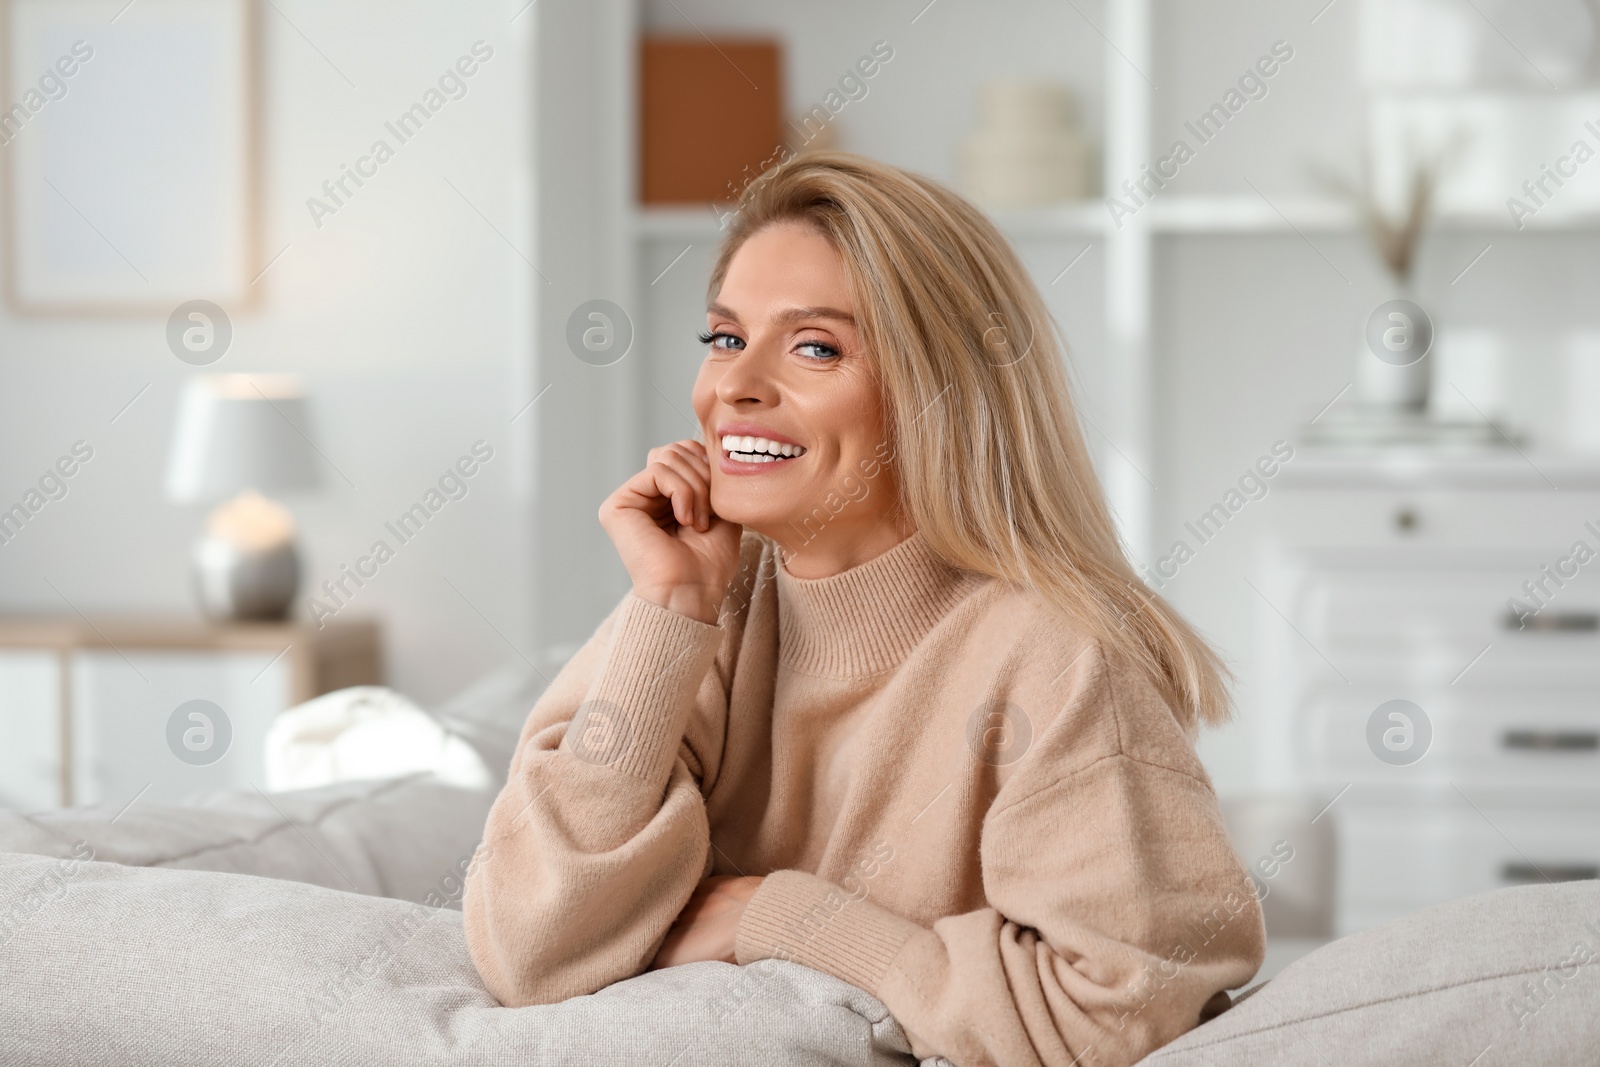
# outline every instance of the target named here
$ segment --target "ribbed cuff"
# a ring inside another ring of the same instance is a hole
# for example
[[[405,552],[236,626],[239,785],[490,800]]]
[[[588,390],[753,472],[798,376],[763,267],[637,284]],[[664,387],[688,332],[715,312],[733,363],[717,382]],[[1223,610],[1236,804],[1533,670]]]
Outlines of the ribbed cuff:
[[[785,869],[766,876],[754,896],[747,902],[735,936],[735,959],[742,965],[764,959],[787,959],[832,975],[874,994],[885,972],[908,940],[925,929],[863,897],[857,898],[824,879],[806,872]]]
[[[721,628],[655,605],[630,593],[625,599],[614,624],[606,659],[561,746],[578,758],[664,786],[698,690],[714,660],[723,634]]]

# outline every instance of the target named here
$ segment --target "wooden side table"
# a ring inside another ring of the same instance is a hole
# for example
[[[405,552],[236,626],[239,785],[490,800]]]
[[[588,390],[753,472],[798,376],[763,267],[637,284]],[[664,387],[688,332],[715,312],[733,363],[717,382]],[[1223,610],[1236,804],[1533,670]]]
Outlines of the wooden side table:
[[[0,616],[0,732],[9,742],[0,748],[0,807],[22,809],[77,805],[142,796],[165,801],[210,788],[245,788],[263,783],[265,733],[279,711],[322,693],[354,685],[379,684],[383,678],[380,627],[374,620],[340,620],[319,628],[307,623],[217,623],[179,617],[20,618]],[[198,704],[179,714],[189,701],[206,701],[221,713]],[[194,751],[185,746],[189,743],[209,742]],[[204,719],[191,719],[189,712],[198,709]]]

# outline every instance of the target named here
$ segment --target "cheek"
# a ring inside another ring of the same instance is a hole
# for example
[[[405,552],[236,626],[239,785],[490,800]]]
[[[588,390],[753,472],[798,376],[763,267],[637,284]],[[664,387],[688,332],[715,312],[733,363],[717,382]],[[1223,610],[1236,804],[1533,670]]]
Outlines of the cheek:
[[[882,442],[885,435],[884,407],[880,392],[875,384],[863,383],[856,387],[848,398],[842,398],[837,410],[843,418],[840,425],[847,451],[854,457],[871,455]]]
[[[715,399],[715,372],[709,359],[702,362],[691,396],[691,403],[697,419],[703,427],[709,420]]]

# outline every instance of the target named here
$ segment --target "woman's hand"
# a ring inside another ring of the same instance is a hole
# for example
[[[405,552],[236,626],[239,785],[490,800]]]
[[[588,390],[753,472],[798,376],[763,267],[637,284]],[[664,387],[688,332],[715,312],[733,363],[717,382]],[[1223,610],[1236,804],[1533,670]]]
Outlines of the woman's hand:
[[[697,440],[684,440],[649,451],[647,466],[608,497],[599,510],[600,523],[612,539],[633,582],[634,594],[654,604],[714,624],[738,563],[741,527],[715,516],[710,505],[710,466],[705,447]]]
[[[736,932],[747,902],[753,896],[764,878],[760,877],[712,876],[701,881],[671,927],[651,966],[655,969],[703,961],[736,962],[734,950]]]

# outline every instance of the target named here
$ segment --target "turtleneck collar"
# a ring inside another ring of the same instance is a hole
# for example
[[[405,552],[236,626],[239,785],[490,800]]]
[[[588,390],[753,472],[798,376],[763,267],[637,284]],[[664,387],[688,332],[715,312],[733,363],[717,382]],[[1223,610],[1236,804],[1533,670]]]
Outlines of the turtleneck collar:
[[[786,666],[812,675],[846,677],[875,674],[895,668],[938,621],[975,588],[988,580],[985,576],[955,568],[935,555],[919,532],[874,558],[826,579],[802,579],[791,576],[781,565],[777,568],[780,657]]]

